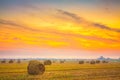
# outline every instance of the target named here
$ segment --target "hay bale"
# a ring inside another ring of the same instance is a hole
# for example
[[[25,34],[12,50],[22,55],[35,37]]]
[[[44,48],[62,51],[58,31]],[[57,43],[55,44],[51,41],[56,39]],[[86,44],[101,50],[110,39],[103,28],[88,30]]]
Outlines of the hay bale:
[[[64,63],[64,61],[60,61],[60,63]]]
[[[91,63],[89,64],[95,64],[95,61],[93,60],[89,62]]]
[[[108,63],[108,61],[103,60],[102,63]]]
[[[0,62],[2,63],[6,63],[6,61],[4,60],[2,61]]]
[[[21,63],[21,61],[19,60],[17,60],[17,63]]]
[[[57,61],[54,60],[51,62],[55,63]]]
[[[7,63],[13,63],[14,61],[12,59]]]
[[[89,63],[89,61],[86,61],[86,63]]]
[[[96,60],[96,63],[100,63],[100,60]]]
[[[51,60],[45,60],[44,63],[44,65],[51,65],[52,64]]]
[[[84,61],[79,61],[79,64],[84,64]]]
[[[43,64],[36,60],[31,60],[29,63],[27,68],[28,74],[33,75],[42,75],[45,71],[45,66]]]

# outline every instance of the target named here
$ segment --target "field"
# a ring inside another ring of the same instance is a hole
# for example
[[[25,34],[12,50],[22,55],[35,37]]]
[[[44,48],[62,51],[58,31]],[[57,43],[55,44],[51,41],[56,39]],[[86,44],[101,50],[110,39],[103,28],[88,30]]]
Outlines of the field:
[[[49,65],[45,66],[46,70],[44,74],[42,75],[32,76],[27,74],[27,68],[26,70],[28,63],[29,62],[24,62],[20,63],[10,63],[12,64],[6,63],[0,63],[0,80],[120,80],[120,63],[118,62],[103,63],[97,64],[91,64],[87,63],[83,64],[78,64],[78,62],[66,62],[61,64],[58,62],[54,63],[51,65]]]

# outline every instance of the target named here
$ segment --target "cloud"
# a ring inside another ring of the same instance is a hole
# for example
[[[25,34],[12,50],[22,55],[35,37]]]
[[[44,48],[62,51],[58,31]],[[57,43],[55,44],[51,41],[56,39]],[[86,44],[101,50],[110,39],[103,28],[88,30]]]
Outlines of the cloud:
[[[95,36],[90,36],[78,34],[72,33],[70,32],[68,33],[57,30],[51,29],[45,29],[47,28],[43,29],[42,28],[40,29],[35,29],[31,28],[28,26],[21,25],[15,22],[7,20],[1,19],[0,20],[0,24],[6,25],[10,25],[11,27],[15,27],[20,28],[25,30],[34,31],[32,32],[42,33],[40,32],[44,33],[55,34],[59,36],[63,36],[68,37],[66,36],[71,37],[69,36],[73,37],[84,38],[84,39],[93,40],[100,41],[98,40],[105,41],[107,41],[105,40],[112,42],[116,42],[117,40],[110,39],[106,38],[103,38]],[[15,40],[16,40],[16,39],[15,38]]]
[[[120,32],[120,29],[116,29],[108,27],[108,26],[97,23],[93,23],[94,26],[99,28],[108,30],[118,32]]]
[[[10,25],[12,29],[14,27],[15,28],[16,27],[17,28],[21,28],[25,30],[37,31],[39,30],[35,29],[22,25],[17,23],[13,21],[8,20],[0,19],[0,24],[6,25]],[[10,28],[10,27],[9,26],[9,28]]]
[[[35,10],[40,10],[42,9],[37,6],[31,4],[27,4],[22,6],[26,7],[24,8]]]
[[[83,19],[77,15],[76,14],[65,11],[64,10],[56,9],[58,12],[66,16],[70,17],[76,21],[79,22]]]
[[[108,26],[98,23],[91,22],[81,17],[80,17],[77,15],[73,13],[69,12],[63,10],[57,9],[58,13],[62,14],[64,16],[68,16],[75,20],[76,20],[76,22],[82,25],[86,24],[90,25],[86,27],[88,27],[92,26],[93,27],[107,30],[111,31],[120,32],[120,29],[111,28]]]
[[[13,40],[20,40],[20,38],[16,37],[14,37]]]

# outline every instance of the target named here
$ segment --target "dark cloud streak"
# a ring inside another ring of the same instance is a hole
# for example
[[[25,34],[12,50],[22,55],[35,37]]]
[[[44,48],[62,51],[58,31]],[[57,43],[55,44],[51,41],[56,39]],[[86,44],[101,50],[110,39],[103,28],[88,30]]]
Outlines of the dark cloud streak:
[[[58,13],[62,14],[64,16],[68,16],[75,20],[80,24],[89,24],[91,25],[86,27],[94,26],[92,27],[94,27],[103,29],[111,31],[120,32],[120,29],[110,28],[110,27],[99,23],[95,23],[88,21],[85,19],[81,17],[80,17],[77,15],[73,13],[69,12],[63,10],[57,9]],[[82,23],[83,22],[85,23]]]
[[[109,27],[98,23],[94,23],[94,26],[100,28],[112,31],[119,32],[120,32],[120,29],[116,29],[112,28]]]
[[[0,24],[7,25],[11,25],[13,27],[21,28],[26,30],[37,31],[39,30],[31,28],[30,28],[23,25],[21,25],[13,21],[8,20],[0,19]]]
[[[66,16],[70,17],[78,22],[82,21],[82,18],[77,15],[76,14],[65,11],[64,10],[56,9],[58,12]]]

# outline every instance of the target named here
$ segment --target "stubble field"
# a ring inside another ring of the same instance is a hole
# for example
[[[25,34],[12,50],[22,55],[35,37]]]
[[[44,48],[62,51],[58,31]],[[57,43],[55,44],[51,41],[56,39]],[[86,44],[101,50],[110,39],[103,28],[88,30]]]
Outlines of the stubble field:
[[[27,68],[28,62],[24,62],[20,63],[0,63],[0,80],[120,80],[120,63],[118,62],[103,63],[97,64],[91,64],[87,63],[83,64],[78,64],[78,62],[69,62],[61,63],[57,62],[52,64],[53,65],[46,65],[45,67],[46,69],[44,74],[42,75],[33,76],[28,74],[27,72]]]

